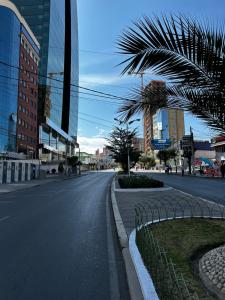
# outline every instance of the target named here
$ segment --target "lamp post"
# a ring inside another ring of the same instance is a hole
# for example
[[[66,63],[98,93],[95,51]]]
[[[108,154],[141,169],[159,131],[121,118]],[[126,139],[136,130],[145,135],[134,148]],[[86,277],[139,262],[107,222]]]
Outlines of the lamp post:
[[[119,122],[120,126],[122,124],[126,124],[127,134],[127,157],[128,171],[128,175],[130,178],[130,148],[128,140],[129,134],[129,125],[130,125],[135,122],[138,121],[140,121],[140,119],[130,120],[132,121],[127,122],[120,120],[116,118],[113,119],[118,122]]]
[[[78,175],[81,175],[81,167],[80,154],[80,146],[79,149],[79,171]]]

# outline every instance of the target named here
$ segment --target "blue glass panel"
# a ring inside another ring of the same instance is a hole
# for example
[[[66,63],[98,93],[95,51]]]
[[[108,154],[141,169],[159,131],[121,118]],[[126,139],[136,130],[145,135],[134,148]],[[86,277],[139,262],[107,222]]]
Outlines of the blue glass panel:
[[[13,68],[6,65],[0,64],[0,152],[5,151],[16,151],[16,120],[18,97],[18,85],[19,71],[17,68]],[[19,67],[19,59],[20,37],[20,23],[15,14],[9,9],[0,5],[0,61],[13,66]]]

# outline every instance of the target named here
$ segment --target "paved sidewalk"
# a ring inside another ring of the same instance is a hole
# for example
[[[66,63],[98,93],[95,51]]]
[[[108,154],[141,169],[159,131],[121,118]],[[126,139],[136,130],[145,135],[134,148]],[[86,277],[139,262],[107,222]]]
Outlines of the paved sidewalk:
[[[132,231],[135,227],[135,208],[141,211],[146,222],[159,219],[168,218],[188,216],[200,216],[225,217],[225,207],[212,202],[207,201],[197,197],[192,196],[177,190],[173,189],[172,190],[153,192],[135,192],[137,193],[129,192],[115,192],[117,203],[119,210],[127,235],[129,236]]]

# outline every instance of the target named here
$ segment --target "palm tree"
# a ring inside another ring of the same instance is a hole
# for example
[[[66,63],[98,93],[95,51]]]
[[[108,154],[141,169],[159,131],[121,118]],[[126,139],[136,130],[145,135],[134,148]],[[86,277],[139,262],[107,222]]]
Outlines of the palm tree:
[[[225,34],[221,29],[211,28],[207,25],[203,25],[197,21],[183,16],[169,17],[163,16],[161,19],[157,17],[150,19],[146,17],[133,24],[135,25],[123,33],[118,42],[118,46],[121,53],[128,56],[121,64],[125,66],[121,74],[130,73],[143,72],[147,69],[151,69],[154,74],[159,76],[163,76],[168,82],[166,89],[166,100],[156,104],[153,96],[152,98],[152,91],[142,91],[141,95],[136,91],[132,100],[124,102],[119,111],[127,119],[137,112],[141,111],[146,112],[150,108],[154,110],[161,107],[182,108],[192,113],[206,122],[210,128],[217,130],[224,134],[225,130]]]

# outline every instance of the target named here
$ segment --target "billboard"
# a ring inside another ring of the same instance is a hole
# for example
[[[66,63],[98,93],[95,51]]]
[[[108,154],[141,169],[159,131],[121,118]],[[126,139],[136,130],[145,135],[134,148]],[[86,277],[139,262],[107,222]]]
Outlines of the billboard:
[[[161,150],[166,149],[171,146],[171,140],[169,139],[152,139],[151,142],[151,144],[155,150]]]

